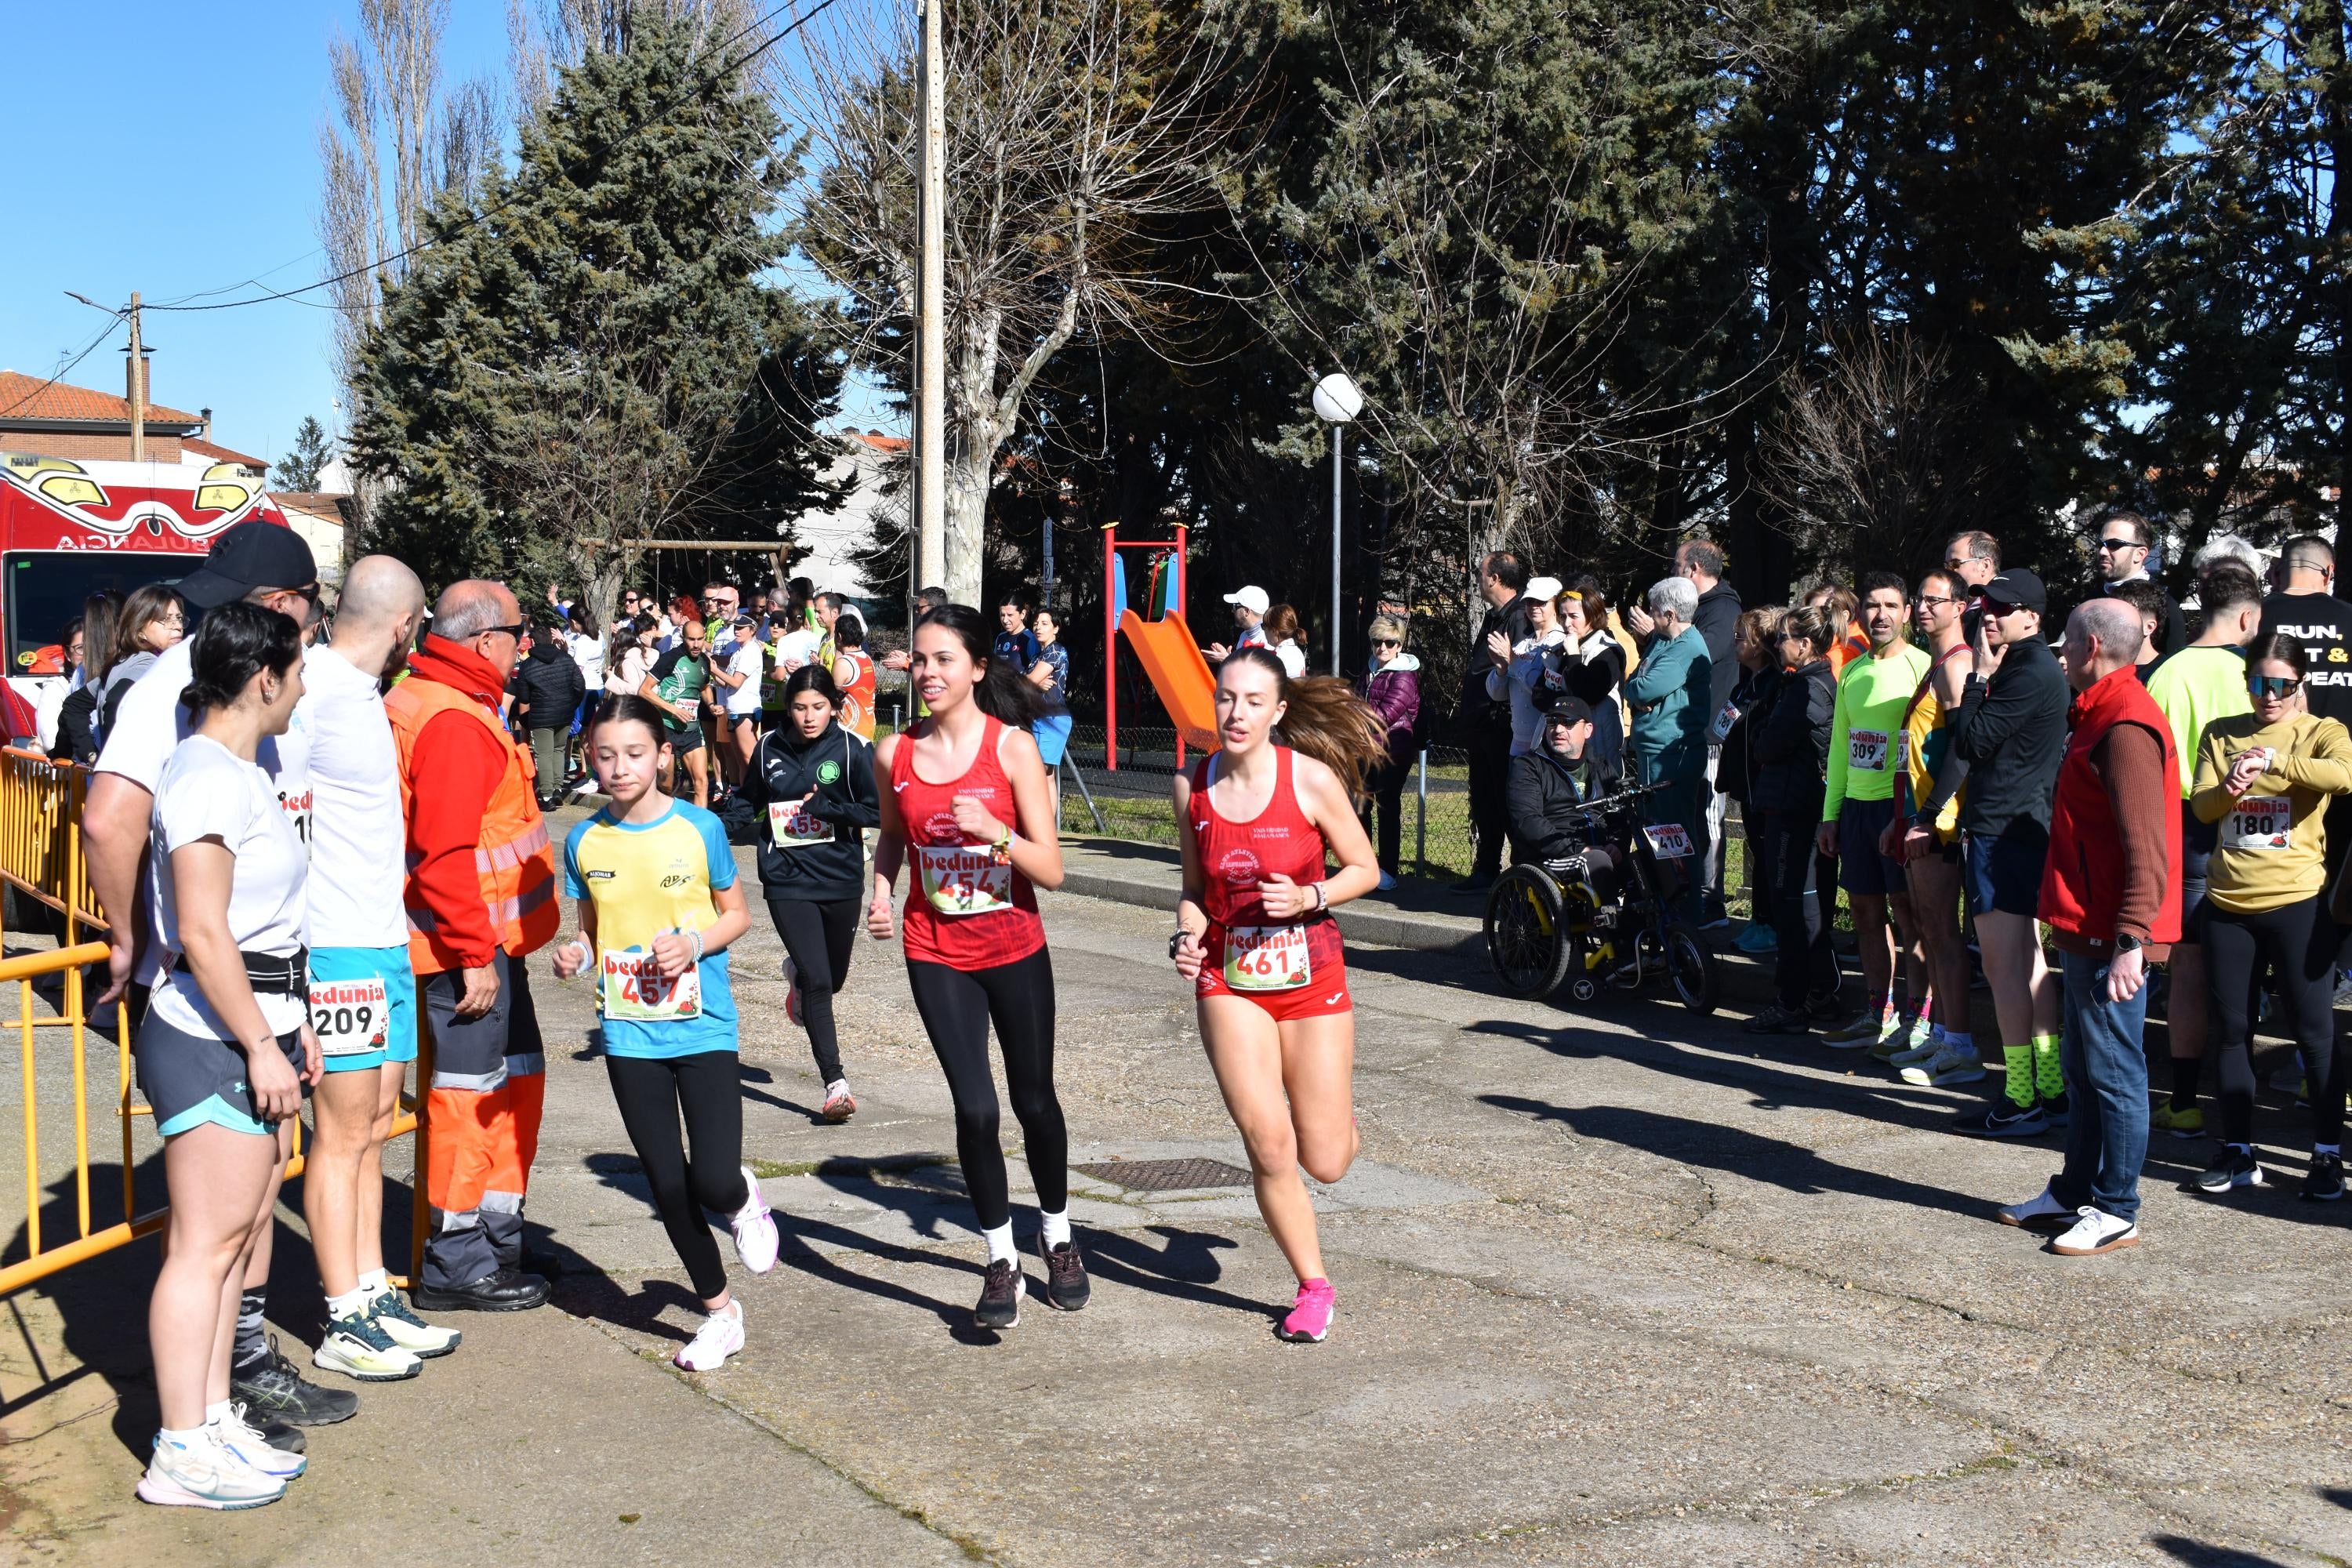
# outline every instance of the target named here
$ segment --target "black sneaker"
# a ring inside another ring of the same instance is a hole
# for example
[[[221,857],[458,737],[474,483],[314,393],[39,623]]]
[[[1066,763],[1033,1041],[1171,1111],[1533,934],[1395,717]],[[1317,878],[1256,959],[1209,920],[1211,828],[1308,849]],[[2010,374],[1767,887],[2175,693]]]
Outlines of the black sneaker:
[[[2016,1138],[2040,1136],[2048,1130],[2049,1124],[2043,1108],[2039,1104],[2021,1106],[2003,1096],[1980,1121],[1963,1121],[1963,1130],[1978,1135],[2000,1138]]]
[[[1451,886],[1450,891],[1457,895],[1469,895],[1482,893],[1492,888],[1498,879],[1496,874],[1486,872],[1474,872],[1471,876]]]
[[[269,1447],[298,1454],[307,1454],[307,1439],[300,1428],[288,1422],[273,1417],[262,1417],[257,1413],[247,1410],[245,1415],[250,1425],[262,1435],[263,1439]]]
[[[1047,1273],[1047,1290],[1045,1299],[1050,1306],[1062,1311],[1076,1311],[1084,1308],[1090,1300],[1090,1284],[1080,1256],[1073,1241],[1048,1248],[1041,1233],[1038,1239],[1040,1250]]]
[[[1813,1024],[1804,1012],[1775,1004],[1748,1019],[1742,1026],[1747,1033],[1760,1035],[1805,1036],[1813,1033]]]
[[[2259,1163],[2249,1150],[2234,1145],[2224,1145],[2214,1164],[2195,1179],[2195,1185],[2201,1192],[2216,1194],[2226,1194],[2238,1188],[2267,1185],[2264,1173]]]
[[[2342,1160],[2339,1156],[2314,1153],[2309,1169],[2297,1194],[2302,1201],[2323,1202],[2341,1201],[2345,1193]]]
[[[1016,1260],[1000,1259],[989,1263],[980,1300],[975,1309],[975,1323],[982,1329],[1003,1330],[1017,1325],[1020,1301],[1025,1293],[1025,1279]]]
[[[2071,1118],[2070,1103],[2067,1094],[2063,1091],[2056,1095],[2043,1098],[2040,1104],[2046,1122],[2052,1130],[2063,1130],[2068,1127]]]
[[[359,1411],[359,1397],[352,1392],[323,1387],[302,1380],[294,1365],[279,1352],[275,1334],[268,1340],[269,1352],[267,1362],[247,1368],[231,1370],[231,1398],[245,1403],[253,1424],[266,1430],[273,1422],[302,1426],[332,1425],[350,1418]]]
[[[1815,1025],[1836,1025],[1843,1022],[1847,1015],[1838,994],[1832,993],[1826,995],[1809,997],[1804,1012],[1808,1019]]]

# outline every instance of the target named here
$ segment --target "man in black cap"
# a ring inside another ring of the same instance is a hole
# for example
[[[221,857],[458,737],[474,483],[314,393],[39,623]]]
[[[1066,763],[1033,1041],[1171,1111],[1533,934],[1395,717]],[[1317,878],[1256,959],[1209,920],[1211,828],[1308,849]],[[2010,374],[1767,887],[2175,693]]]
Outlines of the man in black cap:
[[[100,1001],[121,999],[135,1032],[151,989],[171,956],[148,941],[153,913],[142,895],[154,793],[166,761],[193,730],[192,715],[179,700],[191,676],[192,637],[168,648],[122,698],[89,787],[82,816],[92,883],[108,921],[110,984]],[[219,535],[202,564],[176,585],[191,607],[199,612],[240,601],[287,614],[310,634],[320,590],[309,544],[283,524],[255,521],[236,524]],[[232,1357],[231,1389],[274,1447],[300,1448],[291,1426],[331,1424],[356,1412],[356,1395],[306,1383],[266,1339],[262,1313],[272,1246],[265,1230],[247,1273]],[[308,730],[299,710],[285,735],[263,738],[256,759],[307,844],[311,806]]]
[[[1567,692],[1547,692],[1538,701],[1544,718],[1537,748],[1512,760],[1507,788],[1515,862],[1558,858],[1583,840],[1578,811],[1587,802],[1615,791],[1622,776],[1617,759],[1598,755],[1591,745],[1594,722],[1588,704]]]

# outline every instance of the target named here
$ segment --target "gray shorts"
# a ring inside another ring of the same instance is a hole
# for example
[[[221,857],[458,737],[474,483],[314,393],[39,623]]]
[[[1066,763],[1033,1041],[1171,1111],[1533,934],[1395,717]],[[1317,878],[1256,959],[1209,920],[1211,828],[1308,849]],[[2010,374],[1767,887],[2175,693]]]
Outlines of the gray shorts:
[[[141,1025],[132,1047],[137,1085],[154,1115],[158,1134],[167,1137],[212,1122],[237,1131],[264,1136],[274,1135],[274,1124],[259,1119],[248,1083],[245,1053],[231,1043],[183,1032],[149,1013]],[[277,1043],[299,1075],[305,1065],[299,1030],[278,1036]]]

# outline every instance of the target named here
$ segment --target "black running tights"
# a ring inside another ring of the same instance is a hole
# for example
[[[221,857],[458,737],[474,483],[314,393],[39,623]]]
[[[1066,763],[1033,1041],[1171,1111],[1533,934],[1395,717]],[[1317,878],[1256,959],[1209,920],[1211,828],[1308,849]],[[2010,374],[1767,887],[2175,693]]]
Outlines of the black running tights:
[[[833,1000],[846,982],[861,907],[856,899],[820,902],[770,896],[766,901],[772,919],[797,971],[803,1019],[821,1080],[827,1085],[843,1078]]]
[[[2343,1129],[2346,1059],[2334,1042],[2334,962],[2340,933],[2323,911],[2319,895],[2257,914],[2225,910],[2209,896],[2203,910],[2202,940],[2209,977],[2212,1046],[2216,1053],[2222,1140],[2249,1144],[2256,1085],[2250,1052],[2251,1022],[2266,961],[2275,969],[2286,1014],[2310,1077],[2315,1142],[2336,1143]]]
[[[1015,963],[969,972],[911,958],[907,965],[914,1000],[950,1086],[955,1111],[960,1164],[981,1226],[991,1230],[1010,1223],[1009,1184],[1000,1136],[1000,1107],[992,1076],[988,1049],[989,1025],[993,1019],[1013,1112],[1023,1131],[1027,1162],[1042,1211],[1057,1213],[1066,1208],[1068,1145],[1064,1116],[1053,1086],[1054,985],[1049,955],[1044,948]]]
[[[720,1049],[666,1059],[606,1057],[608,1076],[626,1131],[650,1185],[656,1208],[698,1295],[707,1301],[727,1290],[727,1276],[704,1210],[732,1217],[750,1200],[741,1168],[741,1101],[737,1054]]]

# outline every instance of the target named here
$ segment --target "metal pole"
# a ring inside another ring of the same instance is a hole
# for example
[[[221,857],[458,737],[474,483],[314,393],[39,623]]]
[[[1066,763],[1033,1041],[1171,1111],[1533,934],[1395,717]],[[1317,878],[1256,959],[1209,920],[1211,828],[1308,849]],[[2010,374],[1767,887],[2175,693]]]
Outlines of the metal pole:
[[[1336,677],[1341,673],[1340,636],[1342,456],[1343,426],[1334,423],[1331,428],[1332,452],[1332,517],[1330,587],[1329,663],[1330,673]]]
[[[924,128],[920,149],[919,243],[915,451],[917,462],[917,549],[914,559],[918,586],[946,584],[944,528],[944,375],[946,364],[943,289],[944,129],[941,0],[921,0],[922,52],[921,86]]]
[[[134,290],[131,296],[128,316],[130,334],[129,358],[130,453],[132,462],[145,461],[144,426],[147,403],[147,392],[142,330],[142,308],[140,292]]]
[[[1416,859],[1419,876],[1427,877],[1426,851],[1426,825],[1428,806],[1428,751],[1423,747],[1418,756],[1418,789],[1416,824]]]

